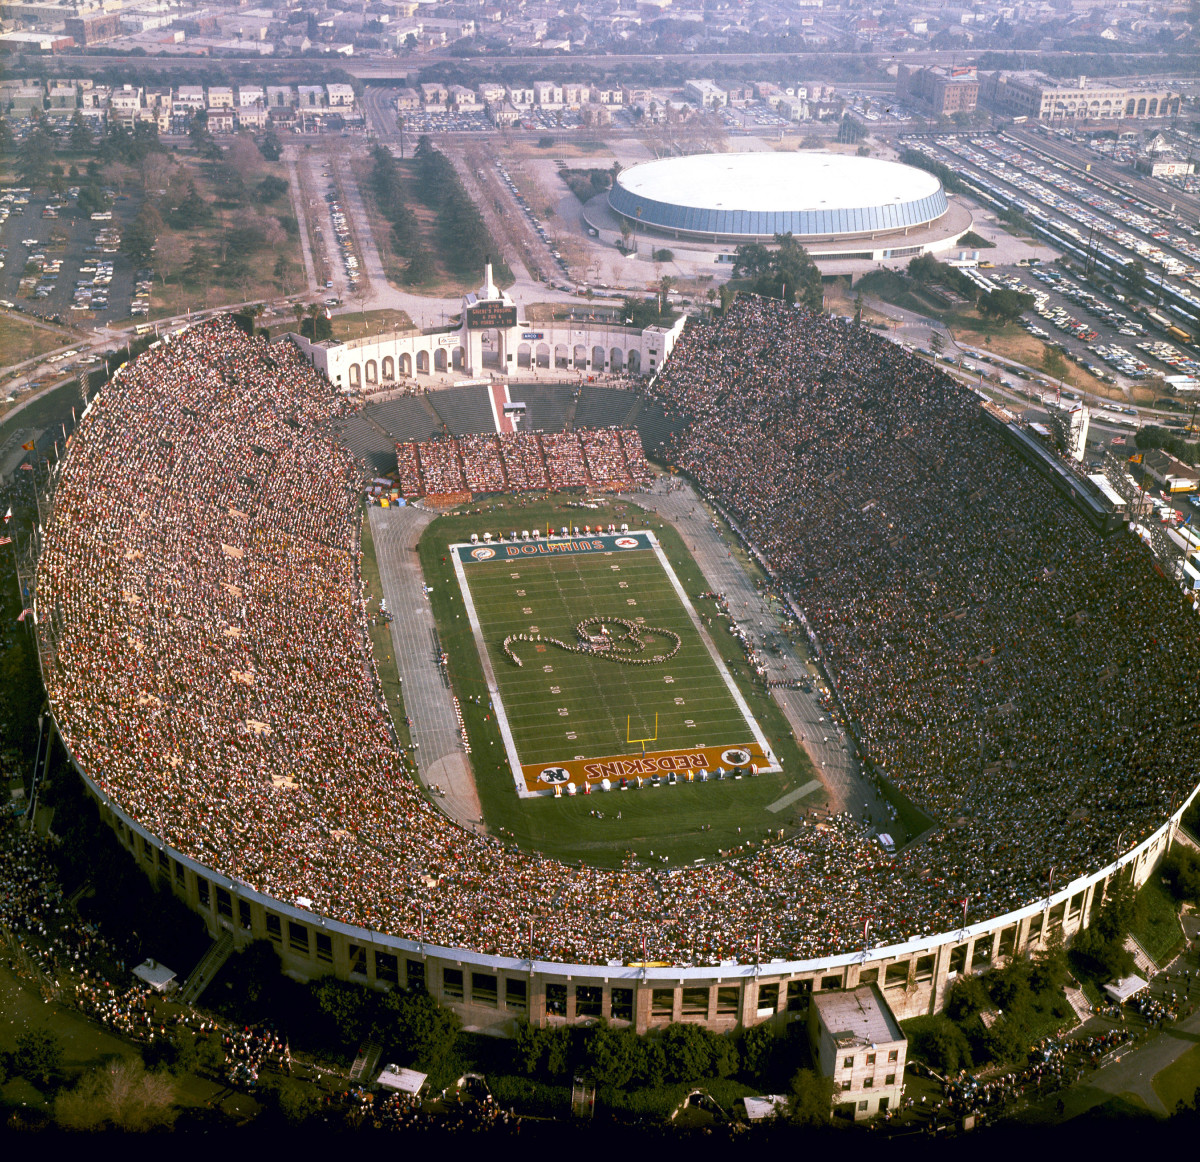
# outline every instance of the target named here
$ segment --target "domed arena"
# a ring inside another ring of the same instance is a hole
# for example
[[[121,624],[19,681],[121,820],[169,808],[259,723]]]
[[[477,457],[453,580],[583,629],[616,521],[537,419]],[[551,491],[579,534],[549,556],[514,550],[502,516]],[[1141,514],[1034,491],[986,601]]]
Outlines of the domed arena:
[[[336,433],[354,407],[286,341],[271,343],[220,319],[183,329],[121,369],[87,408],[60,469],[39,557],[35,613],[51,717],[105,821],[142,867],[236,945],[270,939],[293,975],[334,974],[382,988],[419,984],[478,1028],[510,1033],[518,1021],[607,1019],[642,1031],[686,1016],[721,1031],[789,1017],[815,992],[876,984],[899,1018],[938,1011],[953,978],[1077,934],[1117,882],[1144,883],[1168,849],[1197,788],[1194,736],[1200,698],[1190,677],[1200,665],[1194,618],[1136,536],[1094,531],[1020,455],[975,394],[910,353],[845,320],[744,296],[719,320],[694,320],[644,397],[683,419],[666,457],[733,518],[794,610],[829,678],[829,714],[853,740],[871,777],[924,812],[929,825],[895,853],[847,809],[691,865],[627,860],[618,868],[557,859],[446,817],[398,743],[371,650],[364,603],[362,493],[370,474]]]
[[[777,234],[790,233],[803,242],[876,237],[922,229],[945,216],[950,205],[937,177],[920,169],[883,159],[803,151],[702,154],[644,162],[620,172],[608,196],[611,209],[637,227],[678,237],[732,242],[767,241]]]

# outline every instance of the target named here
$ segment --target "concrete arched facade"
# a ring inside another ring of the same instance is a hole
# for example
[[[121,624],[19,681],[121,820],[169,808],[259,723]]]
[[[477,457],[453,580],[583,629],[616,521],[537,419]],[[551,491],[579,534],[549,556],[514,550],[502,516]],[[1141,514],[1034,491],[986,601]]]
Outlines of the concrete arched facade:
[[[514,326],[469,327],[464,320],[455,329],[373,336],[344,343],[314,343],[298,335],[289,336],[310,362],[327,375],[331,383],[345,391],[358,391],[384,383],[426,375],[503,376],[523,369],[617,371],[627,368],[650,374],[665,362],[683,328],[683,317],[670,328],[651,327],[644,330],[617,324],[575,320],[529,323],[518,319]],[[489,310],[517,315],[519,310],[506,299],[485,304]],[[464,300],[463,320],[482,304]],[[496,313],[487,318],[492,324]]]
[[[783,1024],[802,1016],[813,993],[876,983],[899,1020],[940,1011],[955,978],[987,970],[1044,947],[1058,933],[1069,940],[1094,917],[1109,888],[1120,882],[1144,883],[1170,848],[1180,819],[1200,787],[1151,835],[1105,866],[1024,907],[960,929],[899,944],[798,961],[694,967],[655,967],[573,964],[495,956],[405,939],[331,920],[274,899],[173,850],[127,815],[75,765],[107,824],[145,873],[199,913],[213,937],[228,931],[239,948],[259,938],[273,942],[286,972],[303,979],[329,975],[383,989],[417,983],[479,1030],[506,1035],[525,1019],[538,1026],[605,1020],[643,1033],[679,1021],[702,1024],[718,1033],[769,1022]]]

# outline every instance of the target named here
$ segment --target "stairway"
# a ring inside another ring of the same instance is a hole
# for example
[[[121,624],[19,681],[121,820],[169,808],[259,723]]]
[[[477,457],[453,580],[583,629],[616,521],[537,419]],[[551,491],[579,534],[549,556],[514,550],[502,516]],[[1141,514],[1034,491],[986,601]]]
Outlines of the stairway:
[[[353,1083],[369,1082],[377,1069],[382,1051],[381,1045],[372,1040],[368,1040],[361,1045],[350,1071],[349,1080]]]
[[[1091,1006],[1083,992],[1079,989],[1068,984],[1064,989],[1065,996],[1072,1009],[1081,1023],[1086,1023],[1092,1016]]]
[[[188,977],[176,998],[183,1004],[194,1005],[227,961],[234,948],[233,933],[225,929],[209,948]]]
[[[1139,974],[1149,981],[1160,969],[1143,947],[1132,935],[1128,935],[1124,942],[1124,947],[1133,955]]]

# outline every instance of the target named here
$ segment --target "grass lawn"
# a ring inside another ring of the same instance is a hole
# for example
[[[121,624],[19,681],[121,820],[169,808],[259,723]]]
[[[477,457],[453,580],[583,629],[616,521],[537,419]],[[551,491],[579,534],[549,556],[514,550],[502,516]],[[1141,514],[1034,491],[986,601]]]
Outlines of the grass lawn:
[[[977,310],[958,307],[947,309],[926,298],[904,277],[889,271],[877,271],[864,276],[856,288],[894,305],[938,321],[947,326],[958,342],[987,350],[1039,370],[1046,342],[1057,342],[1054,336],[1045,341],[1030,335],[1015,322],[1005,323],[983,317]],[[1109,398],[1124,400],[1125,396],[1119,387],[1101,381],[1069,360],[1065,379],[1073,388]]]
[[[1143,922],[1134,926],[1132,933],[1159,966],[1164,966],[1173,958],[1183,943],[1184,934],[1178,918],[1176,902],[1158,875],[1154,874],[1139,892],[1139,904],[1145,908]]]
[[[1154,1076],[1152,1083],[1155,1092],[1169,1113],[1173,1112],[1180,1101],[1188,1106],[1192,1105],[1200,1084],[1200,1045],[1194,1045],[1168,1066]]]
[[[444,251],[438,237],[437,212],[423,204],[415,194],[415,163],[410,159],[396,160],[403,179],[408,208],[414,220],[421,242],[430,255],[434,276],[425,282],[417,285],[408,284],[404,277],[408,259],[396,249],[391,224],[378,210],[371,181],[373,163],[367,159],[353,162],[352,166],[368,217],[371,230],[388,283],[427,297],[453,297],[476,289],[477,275],[463,279],[449,271],[438,259]]]
[[[81,401],[77,382],[72,379],[47,392],[25,407],[10,420],[6,417],[16,405],[0,406],[0,441],[4,440],[13,428],[38,429],[70,420],[72,405],[79,411]]]
[[[559,500],[504,500],[434,520],[421,537],[420,555],[443,648],[448,652],[450,680],[460,700],[472,750],[472,765],[484,817],[491,832],[563,859],[582,859],[603,866],[618,866],[628,850],[647,856],[651,850],[677,864],[710,857],[778,832],[780,818],[765,811],[767,805],[816,778],[810,760],[795,742],[777,705],[748,679],[746,662],[732,635],[717,635],[714,643],[783,766],[783,772],[739,781],[675,786],[599,797],[518,799],[495,723],[488,713],[486,683],[446,545],[488,528],[574,523],[580,514]],[[600,521],[652,527],[686,592],[699,609],[706,583],[674,529],[655,515],[651,521],[633,506],[613,498],[594,517]],[[804,803],[825,802],[819,790],[804,799]],[[590,814],[601,809],[603,820]]]
[[[15,315],[0,314],[0,361],[7,365],[23,361],[70,344],[78,338],[67,330],[49,329],[40,325],[35,325]]]
[[[331,321],[334,340],[345,341],[368,336],[414,329],[414,324],[406,311],[395,309],[383,309],[371,311],[335,315]]]

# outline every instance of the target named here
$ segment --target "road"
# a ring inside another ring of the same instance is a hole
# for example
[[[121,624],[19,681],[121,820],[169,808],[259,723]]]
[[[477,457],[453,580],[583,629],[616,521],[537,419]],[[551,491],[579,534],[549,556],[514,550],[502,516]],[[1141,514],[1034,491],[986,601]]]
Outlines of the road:
[[[440,787],[446,795],[434,794],[433,801],[457,822],[469,829],[481,823],[482,813],[472,773],[459,732],[452,692],[445,682],[435,652],[435,624],[415,545],[435,515],[411,505],[397,508],[371,507],[369,515],[384,597],[395,618],[391,624],[392,641],[400,673],[406,714],[410,718],[419,778],[428,787]]]

